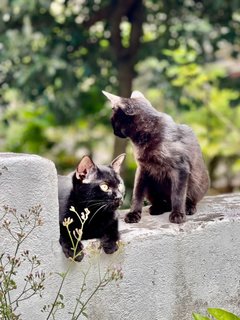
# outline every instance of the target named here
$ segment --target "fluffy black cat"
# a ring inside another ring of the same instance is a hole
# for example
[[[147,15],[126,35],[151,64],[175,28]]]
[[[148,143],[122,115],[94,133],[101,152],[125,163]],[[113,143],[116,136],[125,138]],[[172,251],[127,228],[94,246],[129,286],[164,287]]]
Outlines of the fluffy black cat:
[[[196,203],[201,200],[209,188],[209,177],[203,159],[200,147],[196,138],[191,128],[186,125],[176,124],[170,116],[164,113],[158,112],[144,96],[140,91],[134,91],[130,98],[123,98],[103,91],[104,95],[111,101],[113,112],[111,120],[113,129],[115,135],[121,138],[130,138],[134,147],[134,152],[138,167],[136,172],[131,210],[125,217],[125,221],[129,223],[137,223],[141,218],[142,205],[144,197],[148,199],[152,205],[150,208],[150,214],[155,215],[171,211],[169,218],[170,222],[177,223],[185,222],[186,214],[191,215],[196,212]]]
[[[77,256],[74,260],[81,261],[83,257],[83,246],[81,242],[77,244],[77,240],[81,226],[80,218],[85,218],[87,214],[87,219],[83,226],[82,234],[80,234],[82,240],[98,238],[105,253],[110,254],[114,252],[118,249],[117,242],[119,240],[118,221],[116,214],[116,209],[122,204],[125,190],[123,181],[119,175],[122,163],[125,157],[124,153],[112,161],[109,166],[103,165],[96,165],[89,156],[84,156],[78,165],[76,171],[71,177],[67,176],[59,176],[59,185],[58,189],[59,201],[60,244],[66,257],[74,257],[73,248],[66,226],[69,222],[69,227],[75,247],[77,245]],[[71,207],[75,208],[76,212],[72,211]]]

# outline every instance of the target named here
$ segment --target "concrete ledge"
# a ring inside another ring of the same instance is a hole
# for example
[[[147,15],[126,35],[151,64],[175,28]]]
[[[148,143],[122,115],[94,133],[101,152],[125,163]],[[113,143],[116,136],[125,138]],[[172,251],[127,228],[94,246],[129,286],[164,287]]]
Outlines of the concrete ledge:
[[[19,231],[16,221],[10,212],[3,219],[4,211],[3,207],[6,206],[17,210],[17,216],[28,214],[31,208],[41,206],[42,211],[40,215],[43,225],[35,229],[22,245],[17,256],[20,257],[24,250],[29,250],[31,256],[36,255],[41,261],[41,265],[37,271],[44,271],[47,275],[54,270],[55,264],[53,253],[57,242],[58,232],[58,210],[57,187],[57,175],[55,165],[50,161],[36,155],[19,154],[9,153],[0,153],[0,240],[0,254],[5,253],[13,257],[16,247],[16,243],[6,230],[2,226],[3,220],[9,220],[11,223],[11,228],[14,234]],[[43,301],[38,296],[34,296],[29,300],[23,301],[19,311],[22,314],[21,319],[25,320],[32,319],[44,319],[40,311],[43,305]],[[18,288],[23,288],[25,284],[24,278],[30,273],[30,263],[22,263],[18,269],[18,273],[14,278],[16,281]],[[49,296],[51,288],[51,280],[46,285],[46,294],[44,293],[46,300]],[[33,223],[32,215],[28,222]],[[15,294],[18,295],[19,290],[17,289]]]
[[[121,251],[109,256],[103,253],[100,256],[100,269],[105,270],[110,264],[121,264],[124,276],[118,284],[111,283],[94,297],[88,308],[89,319],[94,320],[190,320],[192,312],[205,312],[207,307],[221,307],[240,315],[240,194],[232,194],[214,197],[207,197],[199,204],[197,214],[188,218],[187,222],[182,225],[175,225],[168,222],[168,213],[160,216],[149,216],[147,206],[140,224],[125,224],[122,219],[125,213],[121,211],[120,225],[122,240],[125,245]],[[44,222],[24,245],[23,250],[28,250],[37,255],[42,262],[41,267],[48,277],[45,290],[42,298],[35,296],[21,305],[22,319],[46,319],[46,315],[40,311],[43,306],[53,301],[61,280],[54,272],[65,272],[70,262],[65,258],[58,243],[59,232],[58,227],[57,180],[55,167],[52,162],[37,156],[25,155],[0,154],[0,207],[7,205],[16,208],[20,215],[33,206],[41,203],[43,209],[41,214]],[[82,284],[83,273],[88,267],[92,260],[86,257],[83,262],[72,266],[70,275],[63,289],[65,308],[56,315],[56,319],[72,319],[68,312],[73,310],[80,285]],[[94,263],[88,278],[86,296],[98,282],[98,267]],[[1,238],[0,253],[5,252],[11,253],[12,243],[7,237],[3,229],[0,229]],[[27,270],[22,270],[17,276],[18,283],[23,283],[22,276]]]
[[[192,312],[205,312],[207,307],[219,307],[228,309],[240,315],[240,253],[239,249],[240,241],[240,194],[235,194],[212,197],[207,197],[199,204],[197,214],[188,218],[187,222],[182,225],[169,224],[168,213],[161,216],[150,216],[146,207],[140,224],[134,225],[121,224],[123,239],[128,242],[124,258],[124,271],[125,277],[120,292],[116,292],[116,296],[111,293],[111,305],[116,306],[123,312],[122,316],[118,316],[114,319],[126,319],[183,320],[191,319]],[[113,319],[105,314],[98,318],[95,312],[95,319]]]

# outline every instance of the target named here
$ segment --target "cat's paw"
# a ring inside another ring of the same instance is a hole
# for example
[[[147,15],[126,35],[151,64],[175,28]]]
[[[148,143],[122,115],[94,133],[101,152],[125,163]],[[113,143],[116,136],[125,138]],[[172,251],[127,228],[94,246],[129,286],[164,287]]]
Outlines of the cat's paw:
[[[187,215],[191,215],[195,214],[197,210],[196,205],[190,205],[186,204],[186,213]]]
[[[107,254],[111,254],[118,250],[118,246],[117,246],[116,242],[108,242],[110,243],[106,243],[102,244],[102,247],[105,253]]]
[[[140,221],[141,217],[141,212],[137,211],[132,211],[134,212],[128,212],[130,213],[126,214],[124,221],[127,223],[138,223]]]
[[[84,256],[84,253],[82,251],[78,252],[74,257],[71,257],[74,261],[79,262],[81,262]]]
[[[77,262],[79,262],[83,259],[84,255],[83,250],[83,246],[79,244],[78,251],[74,256],[74,252],[72,248],[68,244],[63,242],[64,241],[60,241],[60,243],[62,247],[62,249],[66,257]]]
[[[84,253],[81,251],[80,251],[74,255],[74,253],[72,249],[68,249],[70,250],[64,251],[64,253],[66,257],[67,258],[68,258],[76,262],[81,262],[84,256]]]
[[[169,221],[172,223],[180,224],[186,221],[186,217],[184,213],[176,211],[172,211],[169,217]]]

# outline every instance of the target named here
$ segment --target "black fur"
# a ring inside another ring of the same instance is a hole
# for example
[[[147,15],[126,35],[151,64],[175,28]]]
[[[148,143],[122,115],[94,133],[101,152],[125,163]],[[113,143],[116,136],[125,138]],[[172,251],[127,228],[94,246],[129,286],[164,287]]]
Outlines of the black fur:
[[[176,124],[170,116],[164,113],[159,112],[153,108],[149,101],[139,92],[135,90],[130,98],[124,98],[116,96],[106,92],[103,92],[112,103],[113,114],[111,120],[114,134],[121,138],[130,138],[134,146],[134,153],[138,166],[135,177],[133,196],[131,210],[125,217],[125,221],[129,223],[138,222],[141,217],[142,205],[144,197],[148,199],[152,205],[150,208],[150,214],[154,215],[164,213],[162,212],[171,211],[169,218],[172,223],[181,223],[185,221],[185,214],[193,215],[196,211],[196,203],[200,201],[207,191],[209,187],[209,177],[203,159],[199,144],[191,128],[185,125]]]
[[[119,174],[120,168],[125,155],[121,155],[113,161],[111,165],[107,166],[96,166],[89,157],[84,157],[78,166],[78,168],[72,177],[72,186],[70,192],[66,191],[63,192],[62,189],[66,188],[67,178],[61,180],[59,187],[60,219],[60,238],[59,240],[66,257],[73,257],[72,245],[66,227],[63,225],[64,219],[70,218],[74,220],[69,227],[76,246],[77,241],[73,235],[73,231],[81,228],[81,224],[75,212],[68,210],[73,206],[79,215],[85,212],[86,207],[90,212],[88,218],[85,223],[83,229],[82,240],[92,239],[95,238],[100,239],[101,246],[106,253],[110,254],[117,250],[117,241],[119,240],[118,221],[116,214],[116,210],[122,203],[125,189],[121,178]],[[76,252],[80,253],[76,259],[77,261],[81,261],[83,254],[82,252],[83,246],[80,241]],[[101,189],[102,184],[107,184],[110,189],[106,192]]]

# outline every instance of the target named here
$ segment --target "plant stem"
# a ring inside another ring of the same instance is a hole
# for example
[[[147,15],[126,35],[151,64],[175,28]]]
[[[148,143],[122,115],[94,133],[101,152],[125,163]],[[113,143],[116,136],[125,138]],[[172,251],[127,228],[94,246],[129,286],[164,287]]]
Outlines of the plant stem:
[[[86,306],[89,302],[99,289],[104,287],[112,280],[110,279],[105,279],[108,272],[109,271],[106,271],[103,278],[93,291],[85,302],[82,306],[78,314],[75,318],[72,318],[72,320],[77,320],[80,316],[84,310]]]
[[[6,295],[3,287],[2,286],[2,282],[0,282],[0,287],[2,291],[2,297],[4,298],[5,302],[5,309],[8,305]],[[9,316],[7,315],[9,314],[5,314],[6,317],[8,317],[6,318],[10,320]],[[5,274],[4,277],[5,279]]]
[[[6,280],[5,269],[5,265],[3,268],[3,262],[2,260],[3,254],[0,259],[0,265],[2,269],[2,275],[4,279],[5,282]],[[0,287],[2,290],[3,295],[1,295],[5,298],[4,299],[7,306],[7,301],[6,296],[2,283],[2,281],[0,281]]]
[[[32,288],[28,288],[26,291],[27,286],[29,282],[30,281],[26,281],[26,282],[22,291],[19,295],[12,303],[12,304],[17,303],[23,299],[20,299],[23,295],[31,289]],[[32,273],[34,268],[33,264],[32,263],[30,273]]]
[[[14,261],[11,266],[11,268],[9,272],[9,274],[7,278],[7,282],[6,284],[7,290],[8,288],[9,284],[11,280],[12,274],[13,276],[14,266]],[[13,256],[14,258],[15,260],[20,246],[20,242],[17,242],[17,245]],[[9,307],[10,305],[12,309],[12,305],[10,293],[9,289],[7,293],[8,297],[8,301]]]
[[[54,302],[53,301],[51,309],[46,319],[47,320],[49,319],[53,312],[56,305],[57,300],[61,292],[63,285],[68,274],[71,266],[71,264],[70,264],[66,272],[62,277],[62,280],[56,295]]]
[[[78,305],[84,291],[85,291],[86,281],[87,276],[91,268],[91,266],[90,264],[88,269],[87,272],[82,273],[84,274],[84,276],[83,280],[80,290],[80,292],[77,299],[75,300],[77,300],[75,306],[72,317],[73,320],[75,316],[75,314],[77,310]]]

